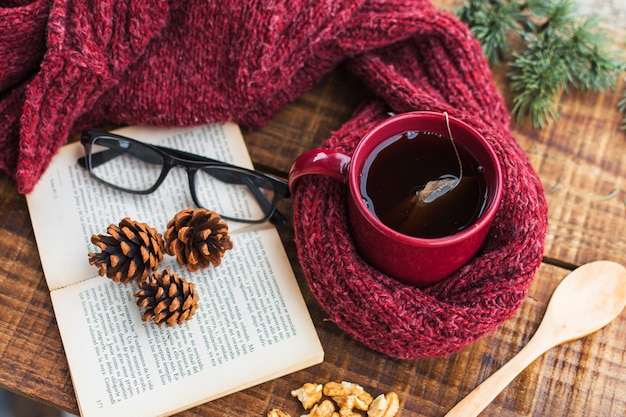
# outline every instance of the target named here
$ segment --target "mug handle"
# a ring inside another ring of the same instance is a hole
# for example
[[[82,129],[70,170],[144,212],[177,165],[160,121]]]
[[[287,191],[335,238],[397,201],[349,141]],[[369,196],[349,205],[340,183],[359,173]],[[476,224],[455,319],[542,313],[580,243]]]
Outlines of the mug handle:
[[[334,179],[347,184],[347,175],[351,158],[344,154],[330,150],[322,150],[316,149],[307,151],[300,155],[293,164],[288,175],[288,181],[290,192],[293,194],[298,180],[305,175],[317,174],[329,176]]]

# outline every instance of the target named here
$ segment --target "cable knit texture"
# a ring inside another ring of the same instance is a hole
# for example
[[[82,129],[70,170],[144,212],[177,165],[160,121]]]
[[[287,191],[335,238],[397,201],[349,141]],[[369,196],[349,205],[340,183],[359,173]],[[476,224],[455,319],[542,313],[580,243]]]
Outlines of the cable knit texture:
[[[264,125],[280,109],[319,81],[341,62],[376,93],[377,101],[364,104],[351,119],[322,145],[351,153],[362,134],[392,111],[428,110],[445,111],[477,128],[492,143],[504,167],[506,182],[504,198],[483,251],[469,264],[440,283],[424,289],[406,286],[368,266],[356,253],[347,227],[345,187],[326,178],[304,178],[294,195],[294,228],[302,267],[314,295],[335,323],[365,345],[394,357],[407,359],[451,353],[487,334],[518,310],[541,260],[546,226],[546,204],[539,180],[509,130],[509,119],[501,97],[497,94],[479,45],[464,25],[448,13],[438,11],[426,0],[241,0],[210,2],[147,0],[109,0],[93,2],[82,0],[5,1],[0,10],[0,168],[16,178],[19,192],[30,193],[54,155],[72,132],[104,122],[182,126],[232,120],[252,129]]]

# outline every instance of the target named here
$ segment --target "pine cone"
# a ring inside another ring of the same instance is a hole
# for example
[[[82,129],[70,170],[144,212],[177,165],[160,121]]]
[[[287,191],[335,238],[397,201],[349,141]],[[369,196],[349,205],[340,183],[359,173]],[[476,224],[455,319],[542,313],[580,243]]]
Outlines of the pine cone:
[[[226,250],[232,249],[233,245],[228,232],[228,225],[222,221],[218,214],[210,210],[189,208],[178,213],[168,222],[167,229],[164,235],[165,241],[165,251],[170,255],[175,255],[178,262],[186,267],[188,271],[192,272],[208,267],[212,264],[215,267],[219,266]]]
[[[134,279],[141,281],[146,278],[150,270],[155,271],[163,257],[164,242],[161,234],[146,224],[134,221],[127,217],[122,220],[118,226],[111,224],[107,229],[108,235],[92,235],[91,242],[101,249],[102,253],[89,253],[89,263],[98,267],[100,276],[106,276],[114,281],[126,283]]]
[[[165,269],[162,274],[154,273],[145,280],[139,283],[139,291],[134,293],[139,307],[147,307],[142,317],[143,322],[151,320],[160,326],[165,323],[169,326],[176,324],[181,324],[192,317],[198,308],[198,296],[195,292],[194,284],[188,282],[174,273],[171,273],[169,269]]]

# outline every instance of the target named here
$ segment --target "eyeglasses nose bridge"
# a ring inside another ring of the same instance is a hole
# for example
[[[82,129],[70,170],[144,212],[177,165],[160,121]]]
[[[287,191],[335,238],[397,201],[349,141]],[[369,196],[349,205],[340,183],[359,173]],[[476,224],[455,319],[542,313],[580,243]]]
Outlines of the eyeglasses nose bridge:
[[[194,202],[198,207],[202,206],[198,198],[196,193],[195,180],[195,174],[200,168],[180,163],[176,163],[185,169],[187,173],[188,180],[188,184],[191,195]]]
[[[179,167],[184,169],[187,174],[189,190],[191,194],[193,200],[195,204],[199,207],[201,206],[197,197],[195,183],[195,175],[199,168],[190,164],[183,160],[181,160],[173,155],[165,154],[166,158],[164,160],[164,167],[163,178],[169,172],[171,168],[175,167]]]

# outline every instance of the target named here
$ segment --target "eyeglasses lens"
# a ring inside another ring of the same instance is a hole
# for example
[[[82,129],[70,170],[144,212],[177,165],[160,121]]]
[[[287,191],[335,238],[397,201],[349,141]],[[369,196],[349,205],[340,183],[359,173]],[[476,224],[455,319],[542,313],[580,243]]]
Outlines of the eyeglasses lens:
[[[201,206],[214,210],[226,217],[250,221],[255,221],[263,219],[270,213],[274,206],[274,187],[271,181],[262,176],[258,176],[246,171],[227,167],[205,167],[197,171],[195,178],[195,193]]]
[[[140,192],[148,190],[156,184],[162,172],[164,161],[160,154],[148,147],[136,143],[114,138],[98,137],[92,142],[91,157],[91,173],[104,182],[131,191]]]

